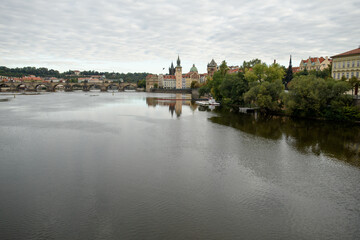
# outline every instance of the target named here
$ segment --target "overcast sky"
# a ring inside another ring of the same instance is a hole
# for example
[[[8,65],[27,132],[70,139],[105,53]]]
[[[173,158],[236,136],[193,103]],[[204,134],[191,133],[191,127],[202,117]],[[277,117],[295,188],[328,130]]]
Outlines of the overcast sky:
[[[309,0],[297,1],[263,0],[245,1],[179,0],[175,1],[163,0],[148,1],[114,0],[2,0],[0,7],[0,65],[10,67],[34,66],[51,68],[63,71],[71,69],[107,71],[164,73],[173,60],[175,64],[178,53],[182,61],[183,72],[187,72],[194,63],[202,74],[206,69],[206,65],[213,57],[218,64],[225,59],[229,65],[240,65],[243,61],[258,58],[270,64],[275,59],[282,65],[288,66],[289,54],[293,54],[293,65],[298,66],[301,59],[311,56],[330,56],[357,48],[360,44],[360,0]]]

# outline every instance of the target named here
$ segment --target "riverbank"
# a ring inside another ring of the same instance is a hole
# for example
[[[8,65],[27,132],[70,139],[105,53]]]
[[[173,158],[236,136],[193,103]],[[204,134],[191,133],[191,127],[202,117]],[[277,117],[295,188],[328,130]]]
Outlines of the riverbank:
[[[155,93],[177,93],[186,94],[190,94],[192,93],[192,89],[157,89],[154,88],[150,89],[150,92]]]
[[[283,110],[279,112],[267,111],[258,107],[248,107],[237,105],[226,104],[222,103],[220,108],[224,111],[242,114],[254,114],[254,113],[263,115],[272,116],[288,117],[294,119],[314,120],[319,121],[338,122],[342,122],[353,123],[359,125],[360,125],[360,120],[342,119],[333,119],[324,117],[310,116],[300,116],[292,115],[288,114]]]

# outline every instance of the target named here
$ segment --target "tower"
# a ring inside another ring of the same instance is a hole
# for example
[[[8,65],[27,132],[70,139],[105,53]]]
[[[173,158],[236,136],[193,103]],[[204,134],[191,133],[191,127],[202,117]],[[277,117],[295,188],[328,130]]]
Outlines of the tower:
[[[176,86],[176,89],[182,89],[182,68],[180,64],[181,62],[179,57],[178,55],[177,64],[177,65],[175,69]]]
[[[175,75],[175,69],[173,63],[172,61],[171,66],[169,69],[169,75]]]
[[[289,66],[286,73],[284,81],[285,87],[287,87],[287,84],[291,81],[293,77],[292,66],[292,59],[290,54]]]
[[[214,74],[217,70],[217,64],[214,60],[213,58],[212,60],[207,66],[207,68],[208,76],[212,78]]]

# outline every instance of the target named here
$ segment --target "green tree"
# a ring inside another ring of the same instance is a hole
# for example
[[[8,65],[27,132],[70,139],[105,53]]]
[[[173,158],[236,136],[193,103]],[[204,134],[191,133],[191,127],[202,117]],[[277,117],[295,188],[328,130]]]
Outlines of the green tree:
[[[244,94],[244,98],[245,102],[258,107],[263,111],[268,112],[273,112],[280,111],[282,107],[281,95],[284,91],[284,86],[281,79],[279,79],[272,81],[265,81],[258,84],[252,87],[249,91]]]
[[[227,73],[229,69],[225,60],[223,60],[220,66],[220,72],[222,76],[225,76]]]
[[[156,82],[154,85],[155,90],[156,89],[158,88],[158,84]]]
[[[341,81],[346,82],[347,80],[346,76],[344,75],[343,74],[340,80]]]
[[[212,95],[216,100],[221,102],[222,100],[222,96],[220,90],[220,86],[225,76],[221,71],[218,71],[214,73],[213,78],[210,82],[209,80],[210,88],[210,92]]]
[[[264,63],[260,63],[262,64],[258,64],[253,67],[252,71],[248,70],[245,70],[245,79],[249,82],[261,82],[266,81],[270,82],[280,80],[282,80],[285,74],[285,72],[281,66],[277,64],[273,64],[269,66]]]
[[[246,81],[243,73],[239,72],[238,74],[227,74],[222,82],[219,87],[220,93],[221,94],[223,99],[223,103],[227,103],[233,105],[239,106],[244,104],[244,95],[249,89],[249,85],[247,81]]]
[[[349,83],[351,87],[352,93],[354,96],[354,88],[355,90],[355,95],[359,94],[358,93],[358,89],[360,81],[359,79],[354,76],[349,79]]]
[[[139,88],[145,88],[146,86],[146,80],[144,79],[140,80],[137,82],[138,89]]]
[[[244,61],[241,67],[240,67],[244,73],[245,69],[249,69],[253,67],[258,64],[261,64],[262,62],[261,60],[256,58],[257,59],[253,59],[250,61]]]
[[[196,81],[192,81],[191,84],[191,89],[199,88],[200,86],[200,84]]]
[[[340,113],[335,113],[336,109],[341,109],[351,104],[351,98],[345,94],[351,88],[347,81],[337,81],[331,78],[326,79],[318,78],[312,74],[307,76],[299,76],[294,78],[289,84],[289,92],[283,96],[286,110],[290,115],[311,117],[322,116],[329,118],[333,118],[329,115],[339,115]]]

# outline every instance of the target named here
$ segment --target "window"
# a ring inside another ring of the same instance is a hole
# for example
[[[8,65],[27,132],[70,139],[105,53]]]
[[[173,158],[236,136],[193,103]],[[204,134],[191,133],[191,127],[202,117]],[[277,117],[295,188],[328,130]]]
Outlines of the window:
[[[353,71],[352,73],[351,71],[351,77],[355,76],[354,75]]]
[[[350,66],[350,62],[348,60],[347,65],[348,69]]]
[[[347,71],[346,76],[347,80],[349,77],[349,73]]]
[[[337,74],[337,79],[340,79],[340,73]]]
[[[357,63],[357,67],[360,67],[360,60],[358,60]]]
[[[355,61],[352,61],[352,67],[355,67]]]
[[[356,77],[359,78],[359,72],[356,72]]]
[[[334,63],[334,69],[336,69],[336,63]]]
[[[345,62],[343,62],[343,68],[345,68]]]

